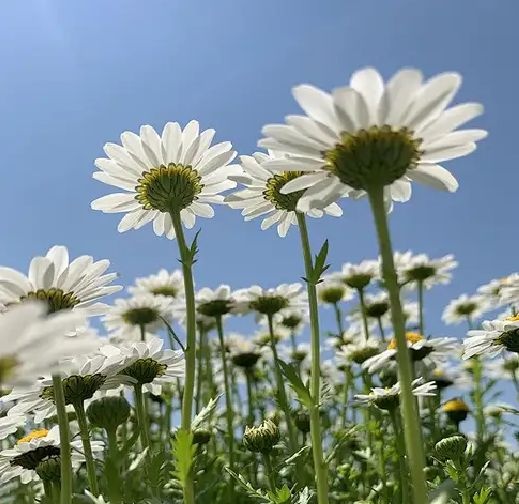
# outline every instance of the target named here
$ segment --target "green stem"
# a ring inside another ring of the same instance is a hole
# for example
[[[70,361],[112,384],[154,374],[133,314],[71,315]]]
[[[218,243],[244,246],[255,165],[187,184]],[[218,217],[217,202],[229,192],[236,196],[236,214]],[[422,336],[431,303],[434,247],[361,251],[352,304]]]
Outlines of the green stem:
[[[108,449],[108,457],[112,464],[113,471],[108,471],[109,465],[105,461],[106,477],[106,481],[108,485],[108,497],[111,504],[122,504],[122,499],[121,494],[122,484],[120,474],[120,469],[119,452],[117,440],[117,429],[107,429]]]
[[[44,492],[45,496],[45,504],[56,504],[57,501],[55,501],[53,493],[53,486],[52,482],[48,481],[43,481]]]
[[[358,291],[361,309],[362,319],[363,323],[365,340],[367,341],[369,338],[369,327],[368,323],[366,310],[365,295],[364,288],[359,288]]]
[[[268,314],[268,323],[271,348],[274,360],[274,367],[278,400],[280,408],[282,409],[285,415],[285,420],[287,425],[289,446],[292,455],[298,451],[297,440],[295,434],[289,405],[282,375],[279,364],[279,359],[277,351],[275,336],[273,325],[273,316]]]
[[[344,401],[343,410],[343,418],[342,423],[343,427],[347,427],[347,416],[348,408],[349,394],[350,386],[352,379],[352,373],[350,367],[346,367],[344,372],[345,376],[344,389],[343,403]]]
[[[140,338],[141,342],[145,342],[146,340],[146,325],[144,324],[139,324],[140,334]]]
[[[265,467],[265,471],[266,471],[270,489],[275,495],[277,493],[276,484],[272,465],[271,461],[270,454],[266,453],[263,454],[263,459]]]
[[[340,308],[339,303],[334,303],[334,309],[337,327],[339,335],[342,339],[342,337],[344,333],[344,329],[342,319],[342,313]]]
[[[409,490],[408,471],[406,463],[405,450],[405,443],[403,437],[401,425],[401,419],[396,409],[395,409],[390,412],[390,414],[394,430],[399,469],[399,482],[400,498],[398,502],[402,502],[402,504],[406,504],[410,502],[409,495]]]
[[[90,490],[95,497],[99,497],[99,488],[97,480],[96,470],[90,440],[90,435],[83,401],[79,401],[73,405],[75,410],[79,427],[79,431],[83,447],[86,464],[87,474]]]
[[[135,406],[139,430],[140,432],[141,446],[143,450],[150,447],[150,443],[149,433],[148,426],[148,420],[144,406],[144,401],[141,384],[135,384],[134,388]]]
[[[425,335],[424,318],[424,285],[423,280],[418,280],[417,285],[418,293],[419,315],[419,333],[424,336]]]
[[[60,502],[60,486],[58,482],[53,482],[52,481],[50,490],[51,492],[52,498],[52,502],[56,503],[57,504]]]
[[[252,385],[252,380],[253,368],[245,368],[245,372],[247,392],[247,404],[248,410],[247,421],[247,425],[252,426],[254,425],[254,407],[253,398],[254,400]]]
[[[319,411],[320,399],[320,339],[318,309],[316,286],[307,281],[307,288],[310,318],[312,359],[310,392],[312,397],[313,403],[309,410],[313,457],[317,490],[317,500],[318,504],[328,504],[329,500],[328,481],[328,469],[323,454],[321,428]],[[313,265],[306,221],[304,214],[298,212],[297,217],[298,221],[305,268],[306,277],[311,279],[311,274],[313,270]]]
[[[476,426],[476,437],[479,447],[483,444],[485,433],[485,420],[484,411],[483,388],[482,379],[483,369],[481,360],[476,355],[473,359],[473,367],[472,365],[474,387],[473,392],[474,410],[474,414]]]
[[[229,464],[229,468],[234,472],[234,439],[233,416],[233,408],[231,390],[229,380],[229,372],[227,362],[223,328],[222,317],[218,316],[216,319],[217,334],[219,339],[222,362],[224,378],[226,409],[227,435]],[[234,486],[234,482],[231,477],[229,480],[229,498],[233,501]]]
[[[68,417],[66,410],[64,394],[61,377],[56,374],[53,378],[53,385],[54,399],[58,417],[60,438],[61,481],[61,491],[60,504],[71,504],[72,500],[72,471],[71,456],[70,433]]]
[[[202,360],[204,341],[204,335],[203,324],[198,323],[198,331],[199,337],[197,359],[197,372],[195,402],[195,411],[197,414],[200,410],[200,404],[202,392],[202,388],[203,358]]]
[[[421,430],[421,421],[417,411],[416,402],[412,392],[412,366],[405,333],[405,321],[402,310],[398,283],[395,269],[393,253],[384,205],[384,186],[369,189],[368,194],[376,226],[382,262],[382,269],[385,286],[389,293],[392,320],[397,346],[397,359],[401,392],[401,410],[404,421],[404,431],[407,451],[413,484],[414,504],[425,504],[427,500],[427,493],[424,472],[425,458]]]
[[[377,318],[379,331],[382,342],[385,342],[385,334],[383,326],[382,318],[380,317]]]
[[[187,431],[191,431],[192,414],[196,364],[196,311],[194,291],[194,284],[192,270],[193,259],[190,250],[186,244],[180,215],[180,211],[171,211],[170,214],[175,231],[182,263],[186,308],[186,338],[185,361],[185,376],[184,391],[182,400],[181,427]],[[195,500],[194,493],[194,476],[191,470],[187,477],[183,488],[184,504],[194,504]]]

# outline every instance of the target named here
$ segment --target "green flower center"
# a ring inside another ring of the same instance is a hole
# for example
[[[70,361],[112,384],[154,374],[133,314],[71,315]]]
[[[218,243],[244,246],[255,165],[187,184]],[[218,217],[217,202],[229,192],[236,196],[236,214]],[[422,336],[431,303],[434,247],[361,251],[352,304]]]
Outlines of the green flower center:
[[[428,266],[420,266],[407,271],[406,275],[410,281],[422,281],[435,275],[436,273],[436,268]]]
[[[123,313],[122,318],[126,323],[132,325],[141,326],[149,324],[154,322],[158,320],[159,314],[157,310],[153,308],[149,307],[140,307],[136,308],[133,308]]]
[[[178,290],[174,287],[165,285],[166,286],[162,286],[152,289],[151,292],[155,295],[160,295],[169,297],[176,298],[178,294]]]
[[[276,209],[288,211],[295,211],[299,200],[305,191],[303,190],[287,194],[283,194],[279,191],[286,183],[301,176],[303,173],[299,171],[288,171],[275,175],[267,180],[265,191],[262,193],[265,199],[273,203]]]
[[[373,318],[380,318],[386,313],[389,308],[389,303],[384,301],[382,302],[378,302],[372,303],[366,306],[366,316]]]
[[[273,315],[283,309],[287,307],[289,303],[287,299],[281,296],[264,296],[258,298],[250,303],[249,305],[251,309],[265,315]]]
[[[228,300],[215,300],[200,304],[197,309],[200,314],[205,316],[212,317],[220,317],[229,313],[232,305],[232,301]]]
[[[365,288],[370,282],[373,277],[369,274],[364,274],[358,273],[360,274],[353,274],[349,276],[344,279],[344,283],[348,286],[355,289],[359,290]]]
[[[382,395],[374,399],[374,404],[380,409],[387,411],[391,411],[396,409],[399,405],[399,396],[396,394],[392,395]]]
[[[151,358],[144,358],[137,360],[119,372],[118,374],[128,376],[134,378],[141,385],[153,382],[156,378],[164,375],[168,365],[162,364]]]
[[[340,286],[334,286],[330,287],[322,288],[319,293],[319,296],[322,302],[329,304],[334,304],[339,302],[343,297],[345,293],[345,289]]]
[[[40,289],[36,291],[32,291],[21,297],[19,301],[32,300],[36,300],[45,301],[48,306],[48,313],[51,314],[61,310],[70,309],[80,303],[80,301],[73,292],[65,292],[61,289],[57,288],[52,288],[48,289]]]
[[[285,327],[291,329],[295,329],[301,324],[302,320],[302,318],[296,315],[290,315],[288,316],[283,318],[282,322],[280,323]]]
[[[39,464],[46,459],[51,457],[55,457],[60,455],[60,448],[56,446],[48,445],[50,446],[43,446],[39,447],[34,450],[22,454],[13,458],[10,462],[11,466],[19,466],[25,469],[30,470],[36,470]]]
[[[106,380],[106,376],[99,374],[85,375],[86,376],[73,375],[62,380],[66,405],[76,404],[81,403],[88,399],[92,398],[95,393],[99,390]],[[42,391],[40,395],[41,398],[54,402],[54,390],[53,386],[46,386]]]
[[[254,366],[258,361],[260,357],[260,354],[255,352],[242,352],[236,354],[232,356],[232,361],[234,365],[244,368],[250,368]]]
[[[458,305],[455,310],[457,315],[462,316],[467,316],[472,315],[472,314],[475,310],[477,307],[476,303],[472,302],[466,302],[468,303],[463,303]]]
[[[324,153],[326,163],[325,167],[337,176],[341,182],[350,186],[357,190],[367,190],[374,186],[386,186],[401,178],[410,169],[414,168],[418,163],[422,154],[420,150],[421,139],[414,139],[411,132],[406,127],[394,131],[390,125],[382,126],[373,126],[358,131],[353,134],[345,132],[341,136],[341,142],[332,149]]]
[[[499,341],[508,351],[512,352],[519,353],[519,329],[513,329],[500,334]]]
[[[189,166],[178,165],[171,162],[168,166],[162,165],[158,167],[142,172],[142,178],[138,179],[138,185],[135,187],[136,193],[135,199],[147,210],[158,210],[165,213],[170,212],[178,212],[187,207],[195,200],[202,190],[201,177],[196,170]]]

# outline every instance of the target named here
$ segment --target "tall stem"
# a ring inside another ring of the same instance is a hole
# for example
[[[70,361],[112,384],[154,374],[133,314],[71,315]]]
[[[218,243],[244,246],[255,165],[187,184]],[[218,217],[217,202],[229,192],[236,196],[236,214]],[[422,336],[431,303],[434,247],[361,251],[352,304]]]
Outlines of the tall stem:
[[[244,372],[246,377],[247,397],[247,406],[248,410],[247,419],[247,425],[253,426],[255,418],[254,417],[253,389],[252,387],[253,373],[254,373],[253,368],[245,368]]]
[[[368,323],[366,310],[365,295],[364,289],[363,287],[358,289],[359,298],[360,302],[362,318],[364,331],[365,340],[367,341],[369,338],[369,327]]]
[[[108,456],[112,466],[112,471],[109,471],[108,460],[105,461],[106,479],[108,486],[108,496],[111,504],[122,504],[122,498],[121,494],[122,484],[120,474],[120,469],[119,450],[117,440],[117,428],[111,428],[106,430],[108,443]]]
[[[417,285],[418,293],[419,315],[419,332],[421,335],[425,335],[424,320],[424,284],[423,280],[418,280]]]
[[[146,325],[144,324],[139,324],[140,334],[140,338],[141,342],[145,342],[146,340]]]
[[[142,385],[137,383],[134,387],[135,405],[138,425],[140,432],[140,436],[142,449],[148,448],[150,445],[150,441],[148,427],[148,419],[145,411],[144,404],[144,400],[142,392]]]
[[[421,421],[418,413],[415,399],[412,393],[412,381],[413,371],[405,333],[405,321],[402,310],[396,272],[394,262],[393,252],[384,205],[384,187],[380,186],[369,189],[368,194],[376,226],[382,263],[382,270],[385,286],[389,294],[393,327],[397,345],[397,359],[401,392],[401,411],[404,421],[404,431],[413,485],[414,504],[424,504],[428,501],[424,473],[425,458],[421,430]]]
[[[60,376],[56,375],[53,378],[53,390],[59,425],[60,441],[61,480],[61,491],[60,504],[71,504],[72,500],[72,473],[71,454],[70,433],[68,417],[66,410],[62,381]]]
[[[99,497],[99,488],[97,480],[96,469],[91,447],[90,437],[84,405],[83,401],[79,401],[73,405],[75,410],[79,427],[79,431],[83,447],[90,490],[95,497]]]
[[[341,309],[338,302],[337,302],[333,304],[334,308],[334,309],[336,321],[338,332],[339,337],[343,338],[342,337],[344,333],[344,329],[342,319],[342,314]]]
[[[181,423],[181,427],[187,431],[191,431],[192,414],[196,364],[196,312],[192,266],[193,262],[188,248],[185,239],[180,215],[180,211],[171,211],[170,214],[175,231],[182,263],[186,308],[186,338],[185,361],[185,376],[184,391],[182,400]],[[184,504],[194,504],[194,476],[191,470],[187,477],[183,488]]]
[[[292,454],[296,453],[298,450],[297,440],[295,434],[292,420],[290,407],[288,401],[283,378],[280,368],[273,325],[273,316],[268,314],[268,321],[270,341],[271,348],[274,360],[274,367],[278,400],[280,408],[282,409],[285,415],[285,420],[287,424],[289,447]]]
[[[227,363],[226,352],[223,329],[222,317],[218,316],[216,319],[216,324],[220,347],[224,379],[226,410],[227,434],[229,465],[231,471],[234,471],[234,440],[233,417],[233,413],[231,389],[229,381],[229,375]],[[229,481],[229,497],[232,501],[233,497],[234,481],[233,483],[232,477]]]
[[[405,446],[402,434],[401,421],[399,414],[396,410],[392,410],[390,414],[393,426],[399,467],[399,477],[400,497],[399,501],[403,504],[410,504],[409,495],[408,472],[405,456]]]
[[[198,323],[198,329],[199,339],[198,343],[197,364],[196,386],[195,403],[195,412],[198,413],[200,409],[201,394],[202,386],[203,362],[203,358],[202,358],[204,350],[204,333],[203,324]]]
[[[328,493],[328,469],[323,454],[321,429],[319,412],[320,398],[320,339],[318,309],[316,286],[307,281],[307,290],[310,316],[311,342],[312,365],[311,370],[311,386],[310,391],[313,403],[309,411],[310,421],[310,429],[312,441],[312,448],[316,482],[317,490],[317,500],[318,504],[328,504],[329,500]],[[297,217],[298,221],[305,268],[306,277],[310,279],[313,265],[306,221],[304,214],[298,212]]]
[[[270,490],[275,494],[277,493],[276,486],[275,478],[274,475],[271,461],[270,454],[266,453],[263,454],[263,459],[265,467],[265,472],[266,472],[269,483]]]

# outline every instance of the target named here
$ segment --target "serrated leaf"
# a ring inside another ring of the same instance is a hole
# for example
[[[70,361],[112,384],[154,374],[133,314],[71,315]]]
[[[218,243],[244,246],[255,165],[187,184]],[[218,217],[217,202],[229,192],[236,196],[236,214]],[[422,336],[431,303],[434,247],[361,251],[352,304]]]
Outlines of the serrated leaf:
[[[215,410],[217,405],[218,401],[223,394],[220,394],[214,398],[210,399],[209,403],[199,411],[199,412],[195,417],[192,423],[192,430],[196,430],[198,428],[206,421],[211,417]]]
[[[271,504],[286,504],[290,502],[292,495],[290,490],[286,484],[282,488],[278,489],[274,492],[270,490],[267,495],[270,500]]]
[[[305,445],[297,452],[285,460],[285,463],[288,465],[294,463],[300,459],[304,457],[309,453],[311,449],[309,445]]]
[[[270,503],[271,502],[269,498],[259,490],[257,490],[247,481],[245,479],[242,475],[234,472],[227,467],[225,469],[244,489],[249,497],[260,500],[264,502]]]
[[[181,486],[184,487],[193,465],[193,462],[196,448],[193,444],[193,433],[184,429],[179,429],[176,433],[175,440],[173,446],[173,455],[175,459],[175,469],[174,473],[180,482]]]
[[[173,347],[172,341],[175,340],[178,344],[184,353],[186,350],[183,344],[173,329],[171,325],[166,318],[165,318],[161,316],[159,317],[165,325],[167,329],[168,334],[170,341],[170,345],[172,349]]]
[[[292,388],[297,395],[299,399],[302,404],[308,407],[312,407],[312,398],[310,393],[308,389],[303,382],[300,377],[292,366],[283,361],[279,360],[278,362],[281,369],[282,373],[289,382]]]

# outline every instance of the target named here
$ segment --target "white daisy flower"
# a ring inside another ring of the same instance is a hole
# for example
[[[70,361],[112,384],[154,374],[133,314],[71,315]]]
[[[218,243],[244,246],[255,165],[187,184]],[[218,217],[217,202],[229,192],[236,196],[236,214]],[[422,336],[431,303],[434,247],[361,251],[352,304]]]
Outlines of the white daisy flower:
[[[107,356],[107,362],[122,380],[129,376],[131,383],[142,385],[144,389],[155,395],[160,395],[163,385],[174,381],[178,378],[183,378],[185,373],[184,352],[164,348],[164,340],[153,335],[144,342],[127,343],[116,346],[108,345],[102,347],[100,351]]]
[[[454,130],[483,112],[483,107],[475,102],[448,108],[461,83],[461,75],[454,73],[439,74],[425,82],[420,71],[413,69],[401,69],[386,84],[374,68],[366,68],[352,74],[349,86],[336,89],[330,94],[310,85],[303,85],[293,88],[293,96],[307,115],[301,116],[287,116],[285,125],[275,124],[263,127],[265,138],[258,142],[260,146],[288,154],[290,162],[275,160],[266,163],[271,170],[301,170],[305,175],[287,183],[280,192],[286,194],[305,190],[298,203],[298,209],[305,211],[319,204],[321,209],[353,190],[364,191],[372,185],[383,186],[388,207],[391,201],[407,201],[411,194],[411,181],[420,182],[442,190],[455,191],[458,186],[456,179],[438,163],[471,153],[476,147],[476,142],[487,136],[484,130]]]
[[[164,296],[155,296],[151,294],[140,294],[128,299],[116,299],[113,306],[110,307],[107,313],[103,318],[104,325],[109,333],[110,339],[114,341],[121,341],[142,339],[146,332],[152,333],[164,327],[164,319],[169,320],[172,315],[173,303],[172,298]]]
[[[266,347],[267,349],[270,348],[271,341],[270,334],[268,328],[263,328],[258,330],[253,334],[252,339],[253,343],[261,348]],[[275,342],[277,343],[288,340],[290,338],[291,334],[290,330],[277,324],[273,328]]]
[[[357,401],[365,404],[374,405],[383,410],[391,411],[398,407],[400,392],[401,391],[399,382],[398,382],[389,388],[380,388],[378,387],[372,388],[369,394],[360,394],[353,396]],[[412,381],[413,394],[417,397],[424,397],[435,396],[437,388],[436,383],[432,381],[424,382],[423,377]]]
[[[7,306],[23,301],[36,299],[47,302],[49,314],[66,309],[83,310],[87,316],[101,315],[106,311],[106,305],[97,301],[101,298],[118,291],[123,287],[108,285],[117,277],[116,273],[104,274],[111,263],[107,260],[94,261],[91,256],[81,256],[70,262],[67,248],[63,246],[55,246],[50,248],[45,257],[36,257],[32,259],[27,276],[13,269],[5,267],[0,268],[0,303]]]
[[[351,288],[359,290],[367,287],[372,280],[380,279],[380,265],[378,260],[365,260],[358,264],[350,263],[345,263],[342,267],[341,272],[338,274],[344,283]]]
[[[118,368],[102,354],[98,353],[93,355],[85,355],[61,361],[60,366],[66,406],[75,406],[83,404],[101,392],[120,385],[121,380],[113,376]],[[39,425],[46,419],[57,414],[54,399],[53,379],[49,376],[40,379],[30,387],[15,387],[11,393],[0,398],[0,402],[9,401],[16,401],[16,405],[10,410],[9,415],[16,414],[29,414],[34,416],[34,422]]]
[[[236,366],[246,369],[253,367],[265,353],[265,347],[260,347],[251,340],[238,333],[231,333],[225,336],[225,344],[230,356],[232,363]]]
[[[240,167],[227,165],[237,154],[231,150],[231,142],[223,142],[210,147],[215,131],[211,129],[199,133],[198,121],[190,121],[183,130],[178,123],[167,122],[161,136],[149,125],[141,126],[139,135],[131,132],[121,133],[121,146],[111,143],[105,145],[104,150],[108,158],[96,158],[95,165],[100,171],[93,173],[93,178],[126,191],[105,196],[91,202],[92,209],[110,213],[126,213],[119,223],[118,230],[123,232],[133,228],[137,229],[152,221],[155,234],[160,236],[165,234],[170,240],[176,237],[171,215],[179,213],[183,225],[190,230],[195,224],[196,216],[213,218],[214,212],[210,204],[223,202],[222,192],[235,187],[236,183],[228,179],[229,175],[238,175],[241,171]]]
[[[297,225],[297,217],[296,212],[297,204],[302,192],[296,192],[289,194],[281,194],[281,189],[286,183],[302,176],[304,172],[296,171],[290,171],[290,166],[287,171],[272,170],[264,164],[269,161],[274,160],[281,162],[287,158],[270,150],[269,154],[257,152],[250,156],[240,156],[241,164],[243,171],[239,176],[230,176],[231,179],[243,185],[245,188],[226,197],[225,200],[232,209],[241,209],[246,222],[261,215],[265,216],[261,224],[261,229],[265,230],[277,223],[277,232],[280,237],[285,237],[291,225]],[[310,208],[305,211],[309,216],[318,218],[326,214],[334,216],[342,216],[342,211],[336,203],[332,203],[321,210]]]
[[[444,337],[440,338],[430,338],[426,339],[423,335],[415,332],[407,332],[406,337],[409,350],[413,361],[420,361],[427,357],[433,361],[438,361],[445,360],[458,350],[458,344],[456,339]],[[363,363],[362,367],[370,373],[374,373],[380,370],[390,362],[396,358],[397,352],[397,340],[393,338],[389,343],[386,350],[370,358]]]
[[[38,378],[58,370],[60,360],[67,357],[92,351],[96,347],[97,339],[89,334],[81,334],[77,336],[76,328],[85,321],[83,312],[63,311],[47,317],[47,304],[40,302],[26,302],[9,309],[6,313],[0,316],[0,386],[7,387],[31,384]]]
[[[474,320],[479,318],[490,309],[488,302],[480,295],[476,295],[468,296],[467,294],[463,294],[451,301],[445,308],[442,315],[442,320],[447,324],[457,324],[470,320]]]
[[[490,307],[495,308],[501,307],[507,303],[503,299],[503,290],[510,286],[512,286],[519,277],[519,273],[513,273],[513,274],[497,279],[493,279],[486,284],[478,287],[477,292],[480,295],[487,301]]]
[[[198,313],[208,317],[214,317],[223,316],[232,313],[239,313],[241,309],[240,303],[228,285],[221,285],[214,290],[207,287],[202,288],[196,292],[195,300]]]
[[[12,448],[0,452],[0,483],[4,484],[16,478],[24,485],[34,481],[41,481],[38,472],[43,462],[53,458],[59,465],[60,445],[59,427],[57,426],[49,430],[39,429],[18,440]],[[83,448],[80,440],[71,441],[72,449],[72,467],[77,470],[85,460],[82,452]],[[101,456],[104,448],[103,443],[99,441],[91,441],[93,455]]]
[[[235,291],[235,298],[238,304],[240,313],[253,311],[257,313],[259,319],[263,316],[273,316],[283,310],[289,309],[304,309],[307,307],[306,294],[303,290],[302,284],[298,283],[292,284],[282,284],[274,288],[264,289],[257,285]]]
[[[362,364],[370,358],[380,353],[381,349],[381,345],[380,340],[373,338],[369,338],[366,340],[363,336],[360,338],[355,338],[355,340],[350,343],[339,348],[335,354],[338,366],[351,366],[352,363],[358,364]]]
[[[471,330],[467,333],[469,337],[463,340],[464,351],[463,354],[463,359],[468,359],[476,355],[485,355],[489,357],[493,357],[499,354],[504,350],[519,353],[519,316],[513,316],[503,320],[482,321],[482,330]]]
[[[157,296],[162,296],[175,299],[183,297],[184,293],[184,289],[183,276],[181,270],[176,270],[169,272],[165,269],[161,269],[157,274],[153,274],[146,277],[140,277],[136,278],[134,287],[133,285],[128,289],[131,294],[137,297],[144,294],[151,294]]]
[[[410,250],[404,254],[395,253],[395,264],[400,283],[407,285],[411,283],[415,284],[422,281],[424,287],[429,289],[435,285],[442,284],[448,284],[452,277],[451,271],[458,266],[457,262],[452,254],[446,255],[437,259],[430,259],[427,254],[423,254],[413,255]]]
[[[293,308],[289,307],[281,310],[274,315],[274,322],[279,325],[291,331],[294,335],[302,332],[303,328],[309,321],[309,317],[308,306],[303,306],[305,307]]]
[[[17,414],[16,413],[6,416],[0,418],[0,441],[5,439],[11,435],[17,432],[18,428],[24,427],[27,422],[27,416],[23,414]]]

